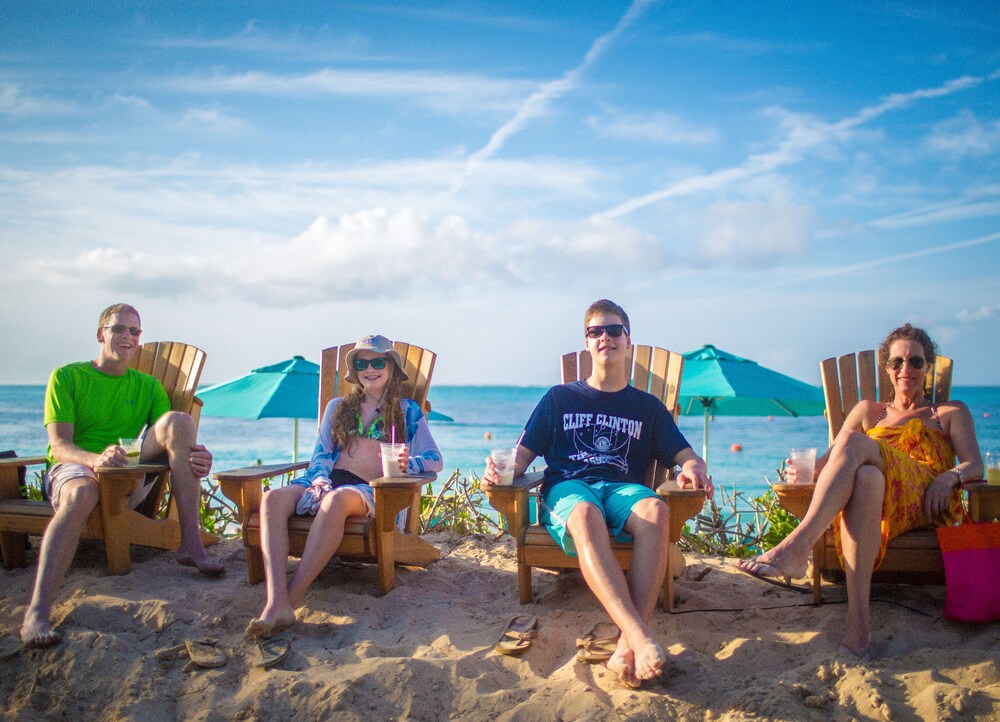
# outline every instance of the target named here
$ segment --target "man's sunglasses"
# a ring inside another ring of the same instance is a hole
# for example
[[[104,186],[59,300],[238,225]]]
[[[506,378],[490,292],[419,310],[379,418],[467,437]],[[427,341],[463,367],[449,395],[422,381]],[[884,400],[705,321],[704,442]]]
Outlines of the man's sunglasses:
[[[893,357],[888,359],[887,366],[894,371],[901,369],[904,363],[908,362],[911,367],[916,370],[919,370],[923,368],[925,364],[925,359],[920,356],[915,356],[904,359],[903,357]]]
[[[388,360],[386,357],[377,357],[379,358],[369,359],[355,358],[353,362],[354,369],[359,372],[366,370],[370,366],[377,370],[381,370],[385,368]]]
[[[142,334],[142,329],[138,327],[131,327],[121,324],[116,324],[112,325],[106,325],[102,327],[105,329],[111,329],[112,334],[119,335],[123,334],[127,331],[132,337],[138,337]]]
[[[586,328],[586,335],[590,338],[595,339],[600,338],[606,332],[609,337],[616,338],[620,337],[627,330],[623,324],[610,324],[602,326],[590,326]]]

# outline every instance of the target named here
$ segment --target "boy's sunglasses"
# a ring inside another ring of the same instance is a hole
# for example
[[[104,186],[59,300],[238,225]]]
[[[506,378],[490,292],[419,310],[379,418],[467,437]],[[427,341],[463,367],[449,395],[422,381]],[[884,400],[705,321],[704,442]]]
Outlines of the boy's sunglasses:
[[[888,359],[887,366],[892,370],[896,371],[902,368],[903,364],[907,361],[914,370],[919,370],[923,368],[925,364],[925,359],[920,356],[915,356],[905,359],[902,357],[893,357]]]
[[[376,370],[380,370],[385,368],[388,360],[386,357],[378,357],[380,358],[369,359],[355,358],[353,362],[354,369],[357,371],[363,371],[367,369],[369,365]]]
[[[123,334],[127,331],[132,337],[138,337],[142,334],[142,329],[138,327],[131,327],[121,324],[115,324],[113,325],[104,325],[102,328],[111,330],[112,334],[117,335]]]
[[[626,330],[624,324],[610,324],[603,326],[590,326],[586,328],[586,335],[590,338],[595,339],[600,338],[606,332],[609,337],[616,338],[620,337]]]

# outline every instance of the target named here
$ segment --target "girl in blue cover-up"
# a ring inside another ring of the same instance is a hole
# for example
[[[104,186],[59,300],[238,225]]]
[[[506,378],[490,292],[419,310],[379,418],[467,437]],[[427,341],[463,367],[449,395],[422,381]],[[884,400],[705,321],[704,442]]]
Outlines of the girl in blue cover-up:
[[[288,485],[265,493],[261,507],[261,539],[265,570],[267,599],[260,616],[250,622],[246,633],[266,638],[294,623],[296,607],[305,591],[339,547],[348,516],[374,516],[374,496],[369,481],[383,476],[380,445],[391,438],[405,439],[407,447],[399,461],[401,470],[409,473],[438,472],[444,463],[417,402],[401,398],[402,382],[408,378],[392,342],[380,335],[362,338],[347,356],[347,381],[356,384],[356,391],[345,397],[331,400],[324,412],[312,460],[305,474]],[[314,515],[303,554],[290,582],[286,582],[286,569],[289,550],[288,519],[295,513]]]

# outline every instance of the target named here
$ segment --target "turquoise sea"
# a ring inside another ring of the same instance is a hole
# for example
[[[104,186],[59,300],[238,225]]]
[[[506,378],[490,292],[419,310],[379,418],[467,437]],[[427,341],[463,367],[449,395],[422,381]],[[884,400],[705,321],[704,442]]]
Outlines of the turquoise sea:
[[[545,387],[489,386],[433,386],[430,399],[434,409],[453,418],[453,422],[431,421],[431,430],[443,454],[446,471],[481,472],[490,448],[514,444],[537,401],[545,391]],[[775,470],[790,448],[816,446],[822,451],[826,447],[827,427],[824,417],[719,417],[710,423],[709,469],[717,485],[724,484],[752,496],[767,489],[766,476],[775,481]],[[199,436],[215,455],[214,470],[230,469],[255,463],[275,463],[292,460],[293,421],[289,419],[246,420],[203,416]],[[20,455],[45,453],[46,437],[42,421],[43,385],[0,386],[0,449],[15,449]],[[953,396],[967,403],[974,418],[981,450],[1000,450],[1000,387],[955,387]],[[681,416],[680,428],[697,452],[702,452],[703,416]],[[309,457],[315,440],[315,420],[300,420],[300,457]],[[737,453],[730,450],[735,443],[744,449]]]

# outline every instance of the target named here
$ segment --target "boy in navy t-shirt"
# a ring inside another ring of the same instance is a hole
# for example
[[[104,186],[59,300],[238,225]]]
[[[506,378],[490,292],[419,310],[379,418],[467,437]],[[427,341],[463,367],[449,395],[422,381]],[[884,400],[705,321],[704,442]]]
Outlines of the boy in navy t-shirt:
[[[515,476],[522,475],[538,455],[546,461],[540,508],[541,521],[568,554],[579,555],[584,578],[622,633],[615,652],[606,665],[628,685],[637,687],[641,680],[654,678],[664,671],[667,657],[648,626],[665,573],[669,541],[669,519],[666,505],[643,481],[651,459],[681,466],[677,485],[712,490],[704,461],[692,450],[661,401],[629,385],[630,369],[626,367],[631,347],[628,316],[621,307],[606,299],[593,303],[585,314],[586,347],[593,360],[593,371],[587,379],[550,388],[531,415],[517,449]],[[635,542],[627,579],[611,551],[609,532],[618,540]],[[493,484],[499,479],[490,461],[483,482]]]

